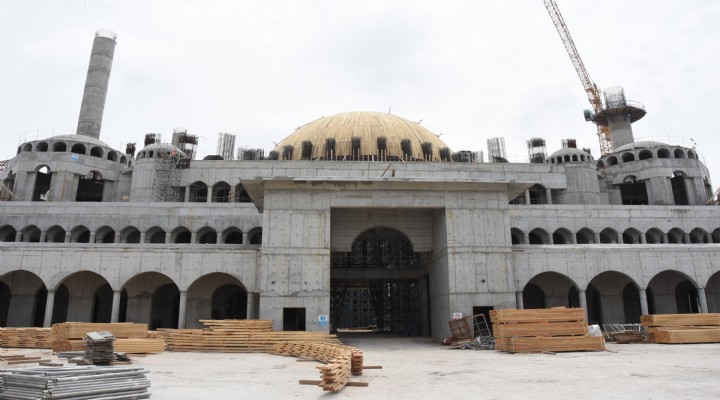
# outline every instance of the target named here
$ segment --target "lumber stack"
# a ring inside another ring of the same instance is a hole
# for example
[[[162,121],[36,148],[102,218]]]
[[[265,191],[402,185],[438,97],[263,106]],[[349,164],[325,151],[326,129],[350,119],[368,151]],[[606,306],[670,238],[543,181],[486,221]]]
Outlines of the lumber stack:
[[[351,375],[361,375],[363,367],[363,353],[358,349],[353,347],[335,344],[318,343],[310,342],[285,342],[274,345],[271,353],[279,355],[300,357],[320,361],[327,364],[316,367],[320,372],[321,378],[319,385],[324,391],[337,392],[347,385]]]
[[[116,339],[114,343],[115,351],[133,354],[146,354],[159,353],[165,351],[165,343],[163,339],[157,338],[123,338]],[[54,342],[52,345],[53,352],[80,351],[85,351],[85,344],[84,340],[78,339],[65,339]]]
[[[648,342],[654,343],[673,344],[706,343],[715,343],[720,342],[720,313],[705,313],[701,314],[665,314],[645,315],[641,316],[641,323],[646,329],[648,336]]]
[[[148,334],[148,329],[147,324],[135,323],[96,323],[74,322],[65,322],[52,325],[52,329],[53,341],[65,339],[83,339],[88,332],[105,331],[111,332],[117,338],[146,338]]]
[[[495,346],[496,350],[514,353],[531,353],[554,352],[585,351],[604,350],[604,338],[597,336],[589,336],[587,324],[584,319],[584,310],[577,308],[554,308],[550,309],[512,309],[494,310],[490,312],[494,335],[496,340]]]
[[[298,341],[341,344],[337,336],[323,332],[295,331],[272,331],[272,321],[244,320],[232,320],[232,322],[221,322],[217,320],[202,320],[201,322],[208,328],[198,329],[162,329],[158,330],[158,336],[166,342],[168,351],[229,352],[272,352],[274,345],[281,342]]]
[[[9,348],[34,348],[47,349],[52,347],[51,328],[0,328],[0,347]]]

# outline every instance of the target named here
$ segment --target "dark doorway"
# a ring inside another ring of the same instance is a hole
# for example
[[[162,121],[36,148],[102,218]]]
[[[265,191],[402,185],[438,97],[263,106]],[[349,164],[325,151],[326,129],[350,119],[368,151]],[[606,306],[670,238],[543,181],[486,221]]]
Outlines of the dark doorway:
[[[699,313],[699,302],[697,290],[691,282],[687,281],[683,281],[677,286],[675,291],[677,307],[677,313]]]
[[[121,291],[120,302],[118,320],[118,322],[127,322],[127,308],[128,298],[127,291],[128,290],[124,289]]]
[[[523,309],[537,309],[546,308],[546,299],[544,291],[538,286],[532,283],[528,283],[523,290]]]
[[[52,177],[51,173],[47,167],[42,167],[36,174],[35,186],[33,192],[32,201],[46,201],[50,189]]]
[[[151,311],[151,320],[150,329],[153,330],[160,328],[169,328],[178,329],[179,301],[180,292],[175,284],[169,283],[158,288],[153,295]]]
[[[621,193],[622,203],[624,205],[647,205],[649,204],[646,186],[644,180],[639,182],[630,182],[619,185]]]
[[[641,311],[639,291],[635,285],[629,282],[623,289],[623,303],[624,309],[625,323],[640,323],[640,319]]]
[[[306,331],[306,308],[283,308],[283,331]]]
[[[106,283],[95,292],[93,304],[92,318],[92,322],[99,323],[109,323],[111,320],[112,307],[113,295],[113,291],[110,285]]]
[[[79,177],[77,189],[76,200],[78,202],[102,202],[104,187],[104,181],[99,173],[92,171],[88,175]]]
[[[211,315],[212,319],[247,319],[247,292],[241,286],[234,284],[226,284],[216,289],[212,296],[212,302]]]
[[[11,297],[11,291],[8,285],[0,281],[0,327],[7,327],[7,321],[9,312]]]
[[[681,174],[675,173],[671,179],[671,183],[675,205],[689,205],[685,181],[685,177]]]
[[[597,288],[593,285],[589,285],[587,289],[586,294],[588,322],[590,324],[596,324],[603,325],[603,320],[601,304],[601,297],[599,292]]]

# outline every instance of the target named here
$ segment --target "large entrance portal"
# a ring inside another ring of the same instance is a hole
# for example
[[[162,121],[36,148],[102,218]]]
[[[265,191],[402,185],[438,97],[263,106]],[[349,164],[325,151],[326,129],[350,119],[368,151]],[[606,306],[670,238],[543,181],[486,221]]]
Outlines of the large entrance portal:
[[[414,252],[412,242],[404,235],[395,229],[382,227],[366,230],[355,239],[350,252],[333,252],[331,258],[331,321],[335,330],[342,331],[357,331],[395,333],[400,335],[413,336],[421,335],[428,311],[421,308],[423,294],[428,292],[421,285],[427,279],[422,279],[426,274],[426,253]]]

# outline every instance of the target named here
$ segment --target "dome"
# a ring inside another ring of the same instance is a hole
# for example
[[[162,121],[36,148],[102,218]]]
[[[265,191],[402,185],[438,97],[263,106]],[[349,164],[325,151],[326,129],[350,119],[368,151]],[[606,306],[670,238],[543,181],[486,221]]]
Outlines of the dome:
[[[550,158],[561,156],[570,155],[580,155],[589,156],[589,154],[583,150],[582,149],[572,148],[563,148],[551,154],[549,157]]]
[[[407,161],[449,161],[450,152],[446,144],[435,134],[416,123],[388,113],[378,112],[348,112],[320,118],[301,127],[278,144],[275,150],[279,159],[292,160],[310,159],[355,160],[394,160],[401,159]]]
[[[85,143],[100,146],[110,147],[109,145],[100,140],[90,136],[85,135],[73,134],[66,134],[62,135],[53,136],[43,140],[35,140],[38,141],[71,141]]]
[[[647,148],[664,147],[668,147],[668,145],[664,143],[655,141],[641,141],[639,142],[635,142],[624,145],[617,148],[612,152],[617,152],[621,151],[639,149]]]

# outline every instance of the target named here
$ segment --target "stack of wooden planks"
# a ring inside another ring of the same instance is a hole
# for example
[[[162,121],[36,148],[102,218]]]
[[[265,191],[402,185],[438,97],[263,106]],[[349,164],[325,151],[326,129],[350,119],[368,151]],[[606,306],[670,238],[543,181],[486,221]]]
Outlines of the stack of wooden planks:
[[[363,353],[358,349],[353,347],[335,344],[320,343],[312,342],[283,342],[273,346],[272,354],[300,357],[320,361],[327,364],[316,367],[321,372],[321,379],[318,385],[324,391],[337,392],[347,385],[351,375],[361,375],[363,368]]]
[[[713,343],[720,342],[720,313],[698,313],[694,314],[665,314],[645,315],[641,316],[641,323],[646,329],[648,336],[648,342],[652,343],[675,344],[704,343]]]
[[[588,328],[584,318],[584,310],[577,308],[553,308],[549,309],[506,309],[489,311],[493,325],[493,333],[496,339],[495,350],[517,353],[533,353],[604,350],[604,338],[597,336],[588,336]]]
[[[0,328],[0,347],[11,348],[35,348],[48,349],[52,347],[51,328]]]
[[[158,353],[164,351],[165,347],[165,342],[161,339],[150,337],[148,331],[147,324],[133,323],[98,323],[66,322],[52,325],[52,337],[53,341],[51,346],[54,352],[67,351],[80,351],[85,350],[85,344],[83,339],[88,332],[105,331],[112,333],[115,338],[115,351],[136,354]]]
[[[202,320],[201,322],[208,328],[200,329],[160,329],[157,335],[167,343],[167,350],[174,351],[227,352],[271,352],[276,343],[291,341],[299,341],[342,344],[335,335],[322,332],[290,331],[272,331],[272,321],[266,320]]]

